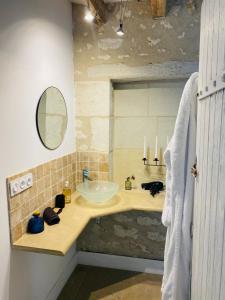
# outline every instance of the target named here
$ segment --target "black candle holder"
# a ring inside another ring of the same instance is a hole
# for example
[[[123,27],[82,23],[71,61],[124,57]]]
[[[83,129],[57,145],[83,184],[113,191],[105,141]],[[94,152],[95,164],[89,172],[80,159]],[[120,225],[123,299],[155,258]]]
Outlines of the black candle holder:
[[[145,166],[160,167],[166,167],[166,165],[164,164],[160,164],[160,162],[158,158],[154,158],[153,162],[155,162],[151,164],[149,161],[149,159],[145,158],[143,158],[144,164]]]

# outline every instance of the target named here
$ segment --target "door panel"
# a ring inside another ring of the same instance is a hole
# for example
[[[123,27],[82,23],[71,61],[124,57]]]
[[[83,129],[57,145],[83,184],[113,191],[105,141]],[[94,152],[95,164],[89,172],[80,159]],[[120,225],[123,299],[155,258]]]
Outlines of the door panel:
[[[193,238],[192,283],[192,300],[225,300],[225,254],[225,229],[225,150],[225,83],[223,77],[225,66],[225,0],[205,0],[202,6],[201,25],[199,90],[197,136],[197,158],[199,175],[196,180],[195,201],[194,205]]]
[[[194,212],[193,251],[192,284],[192,298],[197,300],[220,299],[215,297],[215,287],[219,284],[218,271],[221,265],[221,253],[223,237],[223,220],[219,220],[218,214],[223,214],[225,199],[222,194],[223,194],[225,182],[221,182],[223,177],[225,181],[225,166],[223,161],[225,154],[225,146],[223,145],[225,138],[223,131],[225,132],[224,92],[223,91],[199,103],[198,121],[197,155],[199,175],[196,181],[196,186]]]

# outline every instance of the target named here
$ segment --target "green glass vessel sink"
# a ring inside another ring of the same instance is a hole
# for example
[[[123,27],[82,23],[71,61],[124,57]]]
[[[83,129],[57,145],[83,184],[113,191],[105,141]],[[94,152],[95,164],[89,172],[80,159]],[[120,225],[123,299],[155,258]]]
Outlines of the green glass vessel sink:
[[[106,202],[113,198],[118,192],[120,186],[116,183],[108,181],[90,181],[86,180],[86,181],[82,183],[77,186],[77,190],[80,194],[85,199],[93,204],[101,204]]]

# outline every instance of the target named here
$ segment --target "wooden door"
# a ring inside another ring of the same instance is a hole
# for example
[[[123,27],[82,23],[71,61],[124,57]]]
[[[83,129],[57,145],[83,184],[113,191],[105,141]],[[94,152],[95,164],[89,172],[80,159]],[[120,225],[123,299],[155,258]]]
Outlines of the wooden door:
[[[198,112],[197,149],[197,158],[199,175],[196,180],[196,187],[194,209],[193,234],[192,286],[192,300],[225,300],[225,75],[225,0],[204,0],[202,5],[201,24],[200,59],[200,66]]]

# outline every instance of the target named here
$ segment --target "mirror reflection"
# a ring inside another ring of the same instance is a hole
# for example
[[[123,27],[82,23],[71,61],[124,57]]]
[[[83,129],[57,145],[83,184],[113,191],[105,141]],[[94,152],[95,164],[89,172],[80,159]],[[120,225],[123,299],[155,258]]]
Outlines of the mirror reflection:
[[[67,113],[66,104],[63,96],[59,89],[54,87],[50,87],[45,90],[41,96],[38,104],[36,116],[37,128],[39,136],[42,142],[45,147],[52,150],[58,148],[62,142],[64,137],[67,126]]]

